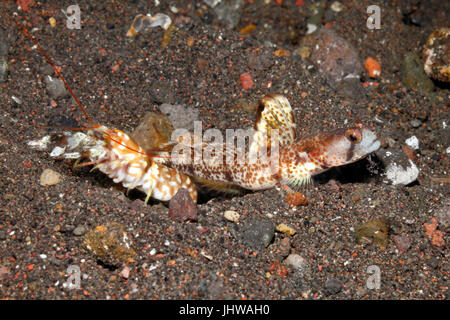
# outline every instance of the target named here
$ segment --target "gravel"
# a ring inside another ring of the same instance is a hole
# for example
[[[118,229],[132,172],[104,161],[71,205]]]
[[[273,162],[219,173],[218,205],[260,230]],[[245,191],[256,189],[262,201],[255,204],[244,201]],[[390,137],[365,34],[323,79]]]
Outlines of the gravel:
[[[54,61],[94,121],[132,133],[148,111],[158,112],[161,104],[181,105],[197,110],[203,129],[251,128],[255,117],[236,105],[243,100],[252,106],[267,93],[284,93],[293,107],[300,136],[346,126],[358,119],[394,143],[382,151],[401,151],[405,140],[414,135],[421,143],[414,163],[420,173],[414,183],[403,185],[386,184],[383,163],[376,155],[316,177],[314,183],[300,190],[308,199],[306,206],[289,207],[283,193],[276,189],[228,195],[203,190],[197,205],[198,220],[180,223],[169,218],[168,204],[152,200],[145,206],[145,195],[135,190],[129,193],[98,171],[91,172],[89,167],[73,168],[73,162],[53,159],[45,153],[27,148],[27,142],[61,130],[42,128],[48,125],[59,126],[57,119],[67,119],[71,126],[87,126],[87,120],[72,99],[59,98],[56,103],[46,89],[45,76],[54,74],[32,42],[4,18],[0,24],[8,43],[8,74],[2,85],[2,114],[0,121],[0,269],[4,270],[0,287],[0,299],[305,299],[448,299],[448,244],[448,204],[450,193],[448,186],[449,151],[448,112],[448,88],[441,84],[403,82],[402,63],[406,55],[414,51],[412,68],[423,69],[420,52],[433,30],[446,25],[450,10],[449,1],[408,1],[382,5],[382,29],[367,30],[365,14],[369,1],[346,2],[341,13],[325,8],[322,22],[353,47],[360,62],[372,56],[383,68],[375,86],[362,86],[368,77],[364,70],[355,86],[367,99],[355,98],[334,90],[306,53],[303,59],[293,51],[308,44],[305,35],[310,2],[296,6],[297,1],[245,2],[238,25],[232,30],[222,26],[212,8],[181,0],[161,1],[157,8],[153,1],[116,1],[112,7],[109,2],[78,0],[83,21],[81,30],[66,30],[64,15],[55,15],[56,27],[52,29],[47,22],[55,8],[51,2],[35,2],[31,12],[18,11],[14,0],[4,9],[30,30]],[[127,259],[130,275],[127,280],[118,276],[124,267],[122,261],[114,268],[103,263],[83,245],[85,236],[73,236],[65,226],[93,228],[115,222],[121,225],[128,238],[127,244],[134,250],[133,261]],[[163,48],[164,31],[159,27],[138,35],[132,40],[126,37],[126,31],[136,14],[168,13],[178,29]],[[388,234],[386,247],[382,249],[375,243],[356,243],[354,229],[369,220],[389,217],[398,227],[397,234]],[[287,265],[280,251],[281,240],[288,237],[292,251],[308,262],[308,272],[300,273]],[[69,266],[78,266],[82,272],[81,290],[63,289]],[[64,176],[60,183],[47,187],[40,186],[40,175],[48,167]],[[366,288],[370,265],[380,268],[381,289]],[[401,256],[393,239],[395,235],[409,237],[411,245]],[[228,209],[240,213],[239,223],[229,223],[220,214]],[[274,232],[274,227],[283,223],[297,230],[294,236]],[[243,91],[239,77],[247,72],[251,75],[253,86]],[[420,26],[405,22],[402,10],[413,13]],[[438,222],[429,238],[424,225],[434,217]],[[252,23],[257,27],[245,36],[239,31]],[[292,55],[275,56],[275,50],[288,50]],[[413,128],[409,122],[414,119],[422,121],[421,127]],[[18,107],[11,96],[20,97],[22,104]],[[337,279],[340,284],[326,284],[328,279]],[[171,12],[169,6],[178,7],[178,14]],[[200,67],[198,57],[208,62]],[[430,158],[439,154],[438,162]]]

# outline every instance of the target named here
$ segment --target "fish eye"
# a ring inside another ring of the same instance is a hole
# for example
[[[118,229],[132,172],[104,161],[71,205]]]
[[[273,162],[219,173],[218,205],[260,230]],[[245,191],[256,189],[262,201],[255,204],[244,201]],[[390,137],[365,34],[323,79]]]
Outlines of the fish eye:
[[[357,143],[361,141],[361,133],[359,130],[353,129],[348,129],[345,133],[346,137],[353,143]]]

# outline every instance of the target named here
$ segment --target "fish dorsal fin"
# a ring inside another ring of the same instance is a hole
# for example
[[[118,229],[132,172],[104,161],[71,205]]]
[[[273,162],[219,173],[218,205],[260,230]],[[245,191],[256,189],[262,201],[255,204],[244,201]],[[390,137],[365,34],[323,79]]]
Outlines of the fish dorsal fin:
[[[290,144],[296,139],[296,125],[291,105],[285,96],[278,94],[272,94],[266,96],[260,101],[256,116],[255,127],[255,131],[250,146],[250,152],[257,152],[264,148],[270,148],[271,145],[277,142],[279,146]]]

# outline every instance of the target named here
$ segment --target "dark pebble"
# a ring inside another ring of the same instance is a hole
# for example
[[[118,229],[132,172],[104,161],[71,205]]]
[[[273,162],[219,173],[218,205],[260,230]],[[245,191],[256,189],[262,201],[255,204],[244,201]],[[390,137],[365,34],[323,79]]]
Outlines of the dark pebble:
[[[51,257],[47,259],[49,260],[48,261],[54,265],[59,266],[62,264],[62,261],[56,258],[52,257]]]
[[[325,294],[328,295],[333,295],[339,293],[342,289],[342,283],[338,280],[333,278],[329,278],[325,283]]]
[[[399,252],[399,254],[401,254],[405,252],[409,249],[411,245],[411,241],[409,237],[406,235],[395,235],[394,237],[393,235],[393,240]]]
[[[432,157],[431,155],[431,159],[435,161],[439,161],[441,157],[440,156],[440,155],[436,153],[436,155],[435,153]]]
[[[437,268],[439,264],[439,260],[436,257],[432,257],[426,261],[427,265],[434,269],[436,269]]]
[[[63,81],[58,78],[53,78],[50,76],[46,76],[44,79],[46,84],[46,88],[51,98],[56,99],[65,96],[67,93],[67,91]]]
[[[264,248],[268,246],[271,242],[274,236],[275,230],[273,223],[269,221],[256,221],[245,226],[241,232],[241,241],[245,244],[251,247]]]
[[[170,200],[169,205],[169,214],[171,219],[175,221],[182,222],[188,220],[197,221],[197,210],[196,206],[187,190],[182,188],[177,191],[174,197]]]

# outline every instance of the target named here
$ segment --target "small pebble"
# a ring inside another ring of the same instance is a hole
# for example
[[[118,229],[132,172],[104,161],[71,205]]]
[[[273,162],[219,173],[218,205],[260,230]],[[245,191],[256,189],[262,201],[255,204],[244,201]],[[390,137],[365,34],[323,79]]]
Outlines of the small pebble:
[[[48,186],[55,185],[61,182],[61,175],[57,172],[54,171],[50,169],[45,169],[42,173],[40,178],[40,182],[41,186]]]
[[[48,21],[49,21],[50,26],[53,28],[56,26],[56,21],[54,17],[50,17]]]
[[[445,240],[444,240],[442,231],[438,230],[437,229],[438,225],[438,221],[434,216],[428,223],[424,223],[425,231],[427,236],[433,245],[439,247],[445,246]]]
[[[231,222],[238,222],[240,217],[239,213],[238,213],[235,211],[225,211],[223,214],[225,219]]]
[[[394,235],[393,238],[395,244],[398,250],[398,254],[400,255],[407,251],[411,245],[411,241],[407,235]]]
[[[22,100],[19,98],[13,95],[12,97],[11,95],[11,98],[16,105],[20,105],[22,104]]]
[[[310,57],[311,61],[315,64],[319,72],[326,78],[329,85],[340,94],[350,99],[358,101],[364,99],[364,92],[360,78],[364,69],[359,57],[358,52],[351,43],[334,31],[324,26],[323,25],[315,35],[316,40]]]
[[[336,12],[340,12],[344,9],[344,5],[338,1],[334,1],[331,5],[330,7],[332,11]]]
[[[289,192],[286,197],[286,201],[289,206],[294,207],[301,206],[305,206],[308,204],[307,199],[304,194],[303,194],[299,192]]]
[[[304,272],[307,268],[308,264],[307,260],[305,259],[301,256],[297,254],[291,254],[286,258],[285,263],[291,266],[298,271]]]
[[[276,231],[289,235],[293,236],[296,232],[297,231],[293,228],[283,223],[276,226]]]
[[[149,14],[145,15],[139,14],[135,17],[126,35],[128,37],[132,37],[136,36],[139,32],[143,32],[148,30],[152,28],[158,27],[158,26],[166,30],[168,29],[172,22],[171,18],[165,14],[159,13],[153,16]]]
[[[291,246],[290,238],[288,237],[286,237],[281,240],[279,247],[280,254],[283,258],[288,256],[290,254]]]
[[[274,226],[271,221],[258,221],[250,223],[246,225],[242,228],[242,232],[240,237],[242,242],[251,247],[256,247],[263,248],[268,247],[272,240],[274,236],[275,231]]]
[[[197,208],[188,191],[184,188],[180,188],[175,195],[175,196],[170,199],[169,204],[169,213],[170,217],[173,221],[182,222],[189,220],[192,221],[197,221]]]
[[[245,90],[249,89],[253,87],[254,83],[250,74],[249,73],[245,73],[240,76],[240,80],[242,87],[243,90]]]
[[[409,146],[415,150],[419,149],[419,141],[417,137],[416,136],[412,136],[404,141]]]
[[[384,149],[376,152],[377,157],[381,160],[385,168],[384,176],[388,179],[383,181],[383,182],[395,185],[407,185],[412,183],[418,178],[419,174],[419,170],[413,161],[409,158],[405,152],[401,150],[394,149],[384,150]]]
[[[1,30],[0,31],[0,83],[6,81],[9,72],[8,57],[9,45],[10,41],[7,41],[7,38],[5,33]]]
[[[441,207],[437,209],[436,217],[439,224],[440,224],[445,228],[449,228],[450,226],[450,200],[448,200],[444,202]]]
[[[46,88],[48,92],[52,99],[56,99],[64,96],[67,95],[67,90],[63,82],[63,81],[58,78],[52,78],[51,76],[47,75],[44,79],[46,84]]]
[[[4,266],[0,266],[0,281],[7,278],[7,277],[10,273],[10,269],[8,267]]]
[[[213,9],[218,19],[222,24],[231,29],[235,28],[238,24],[241,18],[244,6],[244,0],[230,0],[228,1],[220,1]]]
[[[144,117],[139,124],[130,135],[137,144],[147,152],[151,154],[151,151],[157,150],[164,144],[170,141],[173,130],[174,129],[167,115],[159,113],[153,112],[147,112]]]
[[[407,185],[415,181],[419,174],[419,170],[413,161],[409,160],[409,167],[404,168],[395,164],[393,164],[387,168],[385,173],[387,178],[391,181],[393,185]]]
[[[374,59],[370,57],[368,57],[365,62],[365,68],[368,73],[370,77],[374,78],[378,77],[381,73],[381,68],[379,63]]]
[[[296,50],[296,53],[300,54],[301,58],[304,60],[308,58],[311,54],[311,48],[306,46],[303,46]]]
[[[431,159],[435,161],[439,161],[441,158],[441,156],[440,155],[436,153],[437,154],[433,154],[431,157]]]
[[[410,121],[410,125],[414,128],[417,128],[421,126],[422,122],[421,121],[417,119],[414,119]]]
[[[87,230],[86,229],[84,226],[80,225],[81,226],[77,226],[73,231],[73,234],[76,236],[81,236],[86,233]]]
[[[125,279],[128,279],[130,275],[130,268],[126,266],[125,266],[119,274],[119,276]]]
[[[432,257],[426,261],[427,265],[431,267],[432,269],[436,269],[439,265],[439,261],[436,257]]]
[[[85,235],[84,245],[86,248],[95,258],[100,260],[104,263],[111,266],[119,266],[125,263],[130,263],[135,262],[134,257],[136,256],[136,252],[131,247],[131,240],[126,231],[124,226],[115,222],[104,225],[98,225],[91,231]]]
[[[424,67],[422,62],[419,57],[415,52],[410,52],[405,55],[402,66],[402,81],[408,88],[413,89],[418,89],[424,92],[432,92],[434,89],[434,85],[432,81],[428,78],[424,71]]]
[[[424,70],[427,75],[432,78],[439,81],[446,82],[450,82],[450,62],[449,58],[450,46],[450,27],[444,27],[439,29],[434,30],[428,39],[423,54],[424,66]]]
[[[368,221],[361,225],[355,226],[355,236],[358,243],[368,242],[372,242],[379,246],[379,247],[386,248],[388,241],[388,235],[390,227],[390,223],[389,219],[385,218],[381,218],[377,219],[373,219]]]

